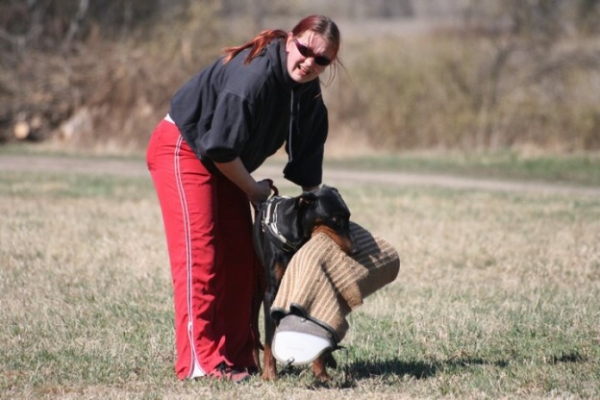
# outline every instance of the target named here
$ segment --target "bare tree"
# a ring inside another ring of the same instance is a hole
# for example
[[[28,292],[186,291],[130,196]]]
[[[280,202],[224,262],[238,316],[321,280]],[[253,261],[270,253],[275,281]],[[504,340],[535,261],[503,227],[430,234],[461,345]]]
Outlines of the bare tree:
[[[75,36],[80,29],[85,17],[87,11],[89,6],[89,0],[80,0],[79,5],[77,11],[71,20],[68,31],[63,42],[63,51],[69,48]]]

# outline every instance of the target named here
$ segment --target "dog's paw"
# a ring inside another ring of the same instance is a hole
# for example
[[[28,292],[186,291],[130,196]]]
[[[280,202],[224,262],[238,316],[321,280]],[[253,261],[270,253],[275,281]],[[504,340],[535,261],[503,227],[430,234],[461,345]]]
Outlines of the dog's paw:
[[[272,381],[277,379],[277,375],[276,371],[265,369],[262,374],[261,377],[263,380],[268,381]]]
[[[315,379],[319,382],[322,383],[326,383],[330,381],[331,379],[330,375],[325,371],[321,371],[319,372],[314,374]]]

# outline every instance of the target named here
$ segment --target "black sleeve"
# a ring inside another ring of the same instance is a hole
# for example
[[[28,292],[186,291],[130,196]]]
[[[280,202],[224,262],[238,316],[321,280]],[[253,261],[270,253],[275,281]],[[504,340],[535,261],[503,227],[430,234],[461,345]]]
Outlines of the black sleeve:
[[[248,102],[237,95],[225,92],[219,95],[213,115],[207,116],[203,116],[198,125],[198,132],[196,143],[201,155],[210,159],[216,162],[227,162],[231,161],[240,155],[250,135],[250,128],[252,125],[252,114]],[[203,124],[203,120],[210,124],[209,127]]]
[[[295,143],[291,146],[286,146],[289,152],[289,147],[292,147],[292,155],[284,170],[284,174],[285,178],[296,184],[305,187],[319,186],[322,182],[322,172],[324,153],[324,146],[328,133],[328,116],[326,107],[323,101],[318,81],[315,81],[316,87],[308,91],[302,95],[299,109],[298,120],[298,132],[292,139]]]

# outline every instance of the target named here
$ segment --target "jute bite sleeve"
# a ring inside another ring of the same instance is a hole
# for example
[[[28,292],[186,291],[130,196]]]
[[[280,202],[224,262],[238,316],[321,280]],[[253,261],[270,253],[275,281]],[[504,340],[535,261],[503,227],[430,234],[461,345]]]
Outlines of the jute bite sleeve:
[[[351,222],[351,229],[355,242],[356,252],[351,256],[346,254],[323,232],[312,237],[294,256],[289,264],[272,307],[272,314],[277,321],[291,313],[298,313],[324,326],[335,334],[337,342],[342,340],[348,329],[347,315],[362,304],[365,298],[396,279],[400,266],[399,255],[389,242],[372,234],[357,224]]]

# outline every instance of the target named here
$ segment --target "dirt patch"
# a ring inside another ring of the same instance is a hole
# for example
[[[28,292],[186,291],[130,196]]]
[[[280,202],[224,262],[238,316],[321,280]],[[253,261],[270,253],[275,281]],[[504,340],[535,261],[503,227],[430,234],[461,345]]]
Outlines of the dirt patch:
[[[436,174],[425,174],[388,171],[361,171],[346,169],[325,169],[324,174],[324,182],[332,185],[353,183],[390,185],[397,186],[423,186],[496,191],[517,192],[525,192],[572,195],[600,196],[600,188],[575,186],[561,184],[468,178],[464,177]],[[150,176],[144,161],[104,159],[100,158],[88,159],[36,156],[2,155],[0,159],[0,170],[17,171],[33,171],[56,172],[66,171],[93,174],[107,174],[121,176]],[[281,165],[265,165],[253,174],[256,179],[270,178],[279,181],[283,181]]]

